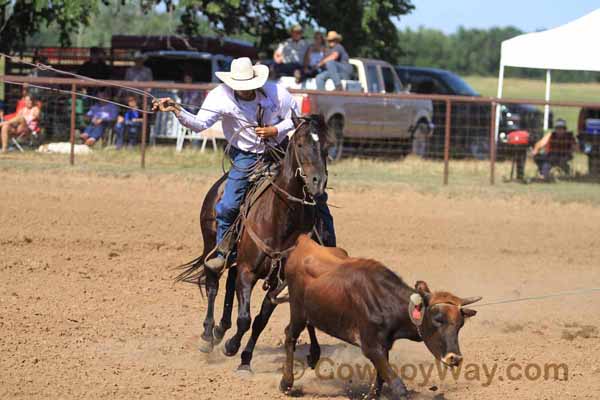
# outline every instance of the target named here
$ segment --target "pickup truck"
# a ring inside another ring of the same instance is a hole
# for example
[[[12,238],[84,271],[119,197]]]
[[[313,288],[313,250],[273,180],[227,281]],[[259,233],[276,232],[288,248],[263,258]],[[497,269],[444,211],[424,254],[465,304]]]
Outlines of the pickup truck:
[[[312,114],[319,113],[324,115],[336,144],[331,148],[330,157],[334,160],[339,159],[344,151],[351,149],[350,145],[358,145],[358,151],[385,153],[393,152],[405,155],[410,152],[414,135],[417,131],[426,135],[432,131],[433,106],[430,100],[398,98],[387,96],[369,96],[364,94],[381,94],[408,93],[408,86],[403,85],[392,65],[384,61],[362,58],[351,58],[350,62],[353,66],[354,71],[350,79],[342,82],[344,90],[332,92],[314,91],[316,87],[313,80],[308,80],[301,85],[297,84],[293,77],[280,77],[280,82],[290,90],[299,104],[302,114]],[[333,89],[332,81],[327,81],[326,89]]]
[[[491,105],[481,103],[464,103],[454,102],[452,106],[451,127],[451,155],[455,157],[471,157],[481,159],[489,156],[489,138]],[[421,94],[436,94],[475,97],[482,96],[459,76],[450,71],[433,68],[405,66],[396,66],[396,71],[403,81],[411,85],[413,92]],[[509,104],[501,106],[500,137],[513,131],[525,129],[529,131],[532,142],[540,138],[543,134],[543,112],[534,106],[525,104]],[[436,158],[444,157],[444,130],[446,107],[445,102],[437,101],[434,105],[434,123],[436,128],[428,142],[426,156]],[[496,146],[497,152],[496,157],[500,159],[512,155],[512,149],[500,140]]]

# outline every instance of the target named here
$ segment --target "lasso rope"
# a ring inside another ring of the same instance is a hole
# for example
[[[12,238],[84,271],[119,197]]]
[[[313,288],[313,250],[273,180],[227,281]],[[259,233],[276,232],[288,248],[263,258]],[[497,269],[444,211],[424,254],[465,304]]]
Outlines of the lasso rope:
[[[519,298],[503,300],[498,301],[479,304],[468,305],[473,308],[480,307],[496,305],[513,303],[530,301],[539,300],[558,297],[563,297],[579,295],[596,292],[600,292],[600,288],[586,288],[577,290],[570,291],[558,292],[544,295]]]

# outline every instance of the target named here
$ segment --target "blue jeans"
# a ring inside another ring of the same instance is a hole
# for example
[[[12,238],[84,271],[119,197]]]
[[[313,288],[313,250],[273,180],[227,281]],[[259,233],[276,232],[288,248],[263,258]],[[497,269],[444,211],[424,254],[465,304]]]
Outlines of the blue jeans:
[[[87,134],[89,138],[92,138],[97,141],[98,140],[102,137],[105,128],[103,124],[96,125],[92,124],[90,124],[84,129],[85,134]]]
[[[216,213],[217,231],[216,240],[219,244],[223,239],[227,231],[231,226],[235,220],[239,212],[241,204],[248,189],[250,184],[247,170],[255,164],[260,155],[242,151],[232,147],[229,153],[230,158],[233,165],[229,171],[222,197],[215,207]]]
[[[116,139],[115,144],[117,149],[121,149],[124,144],[125,134],[127,134],[128,140],[128,145],[133,146],[137,144],[138,139],[140,135],[141,128],[141,124],[137,123],[129,124],[117,123],[114,128]]]
[[[331,79],[337,89],[341,84],[341,80],[344,79],[346,80],[349,79],[352,73],[352,65],[348,63],[344,63],[336,61],[330,61],[325,64],[325,71],[319,73],[316,77],[316,84],[318,90],[324,90],[327,79]]]
[[[570,169],[569,162],[573,157],[569,154],[565,154],[550,153],[546,154],[539,154],[534,157],[534,161],[535,161],[538,167],[540,174],[546,179],[550,179],[550,172],[553,167],[557,166],[561,168],[566,174],[570,174]]]
[[[232,147],[229,154],[234,167],[230,169],[221,200],[217,204],[215,208],[216,212],[217,231],[216,242],[220,243],[238,215],[242,202],[250,184],[246,170],[252,167],[260,155],[243,151]],[[333,219],[326,203],[328,194],[324,194],[316,199],[317,205],[317,217],[320,221],[322,228],[320,233],[323,237],[326,246],[335,246],[336,242]]]

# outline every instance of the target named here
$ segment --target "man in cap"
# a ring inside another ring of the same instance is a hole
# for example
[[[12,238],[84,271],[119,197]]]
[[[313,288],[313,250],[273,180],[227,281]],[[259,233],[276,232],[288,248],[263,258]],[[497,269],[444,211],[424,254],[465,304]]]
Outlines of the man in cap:
[[[217,234],[217,244],[222,244],[225,234],[236,218],[242,201],[250,183],[247,171],[253,166],[265,150],[263,140],[270,139],[282,144],[294,127],[291,117],[293,113],[299,114],[297,104],[289,92],[282,86],[267,80],[269,73],[268,67],[264,65],[253,65],[248,57],[233,60],[230,72],[216,72],[216,76],[224,83],[209,91],[200,109],[196,115],[191,114],[176,104],[169,98],[164,98],[154,101],[154,109],[173,112],[184,126],[199,132],[211,127],[218,119],[222,120],[223,134],[232,147],[229,154],[233,166],[229,172],[222,198],[216,206]],[[333,228],[333,220],[326,204],[327,196],[317,199],[318,213],[326,228],[330,241],[329,245],[335,246],[335,236]],[[225,264],[225,255],[228,249],[219,246],[216,257],[205,262],[206,267],[218,273],[222,271]],[[264,127],[248,127],[249,123],[256,122],[258,106],[264,110],[263,119]]]
[[[345,49],[341,44],[342,36],[335,31],[329,31],[326,38],[328,46],[328,50],[323,58],[315,68],[325,68],[325,70],[316,76],[316,84],[318,90],[324,90],[327,79],[332,79],[336,90],[342,90],[341,79],[349,79],[353,71],[352,66],[349,62],[349,56]]]
[[[570,167],[568,163],[572,158],[577,146],[577,143],[572,132],[567,131],[567,125],[565,119],[558,119],[554,126],[555,130],[542,137],[535,145],[532,152],[540,173],[545,180],[550,181],[552,178],[550,174],[551,167],[559,166],[566,174],[570,173]]]
[[[291,37],[280,44],[275,51],[273,57],[275,63],[273,67],[275,72],[278,76],[283,75],[292,75],[297,73],[296,71],[301,72],[303,68],[304,58],[309,45],[303,38],[303,28],[299,25],[295,25],[291,28],[290,33]]]

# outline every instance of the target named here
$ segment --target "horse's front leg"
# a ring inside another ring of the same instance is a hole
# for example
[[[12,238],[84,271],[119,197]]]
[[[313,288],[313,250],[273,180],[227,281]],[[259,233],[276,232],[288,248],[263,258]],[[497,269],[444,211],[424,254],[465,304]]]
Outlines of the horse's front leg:
[[[226,285],[226,290],[224,302],[224,307],[222,317],[219,325],[215,327],[213,331],[214,339],[213,341],[214,345],[218,345],[222,340],[227,330],[231,328],[231,320],[233,305],[233,301],[235,293],[237,271],[237,267],[231,267],[229,270]]]
[[[236,282],[236,295],[238,304],[237,330],[234,336],[229,339],[225,344],[223,351],[226,356],[231,356],[236,355],[240,347],[243,335],[250,329],[251,322],[250,305],[252,288],[256,282],[254,275],[249,269],[249,264],[239,264]]]
[[[309,333],[310,341],[310,351],[307,357],[307,362],[311,369],[315,369],[320,359],[321,352],[320,350],[320,346],[318,342],[314,326],[309,324],[308,323],[307,328]]]
[[[256,317],[252,325],[252,334],[241,356],[241,363],[237,370],[244,371],[251,371],[250,365],[252,358],[255,346],[260,335],[266,326],[277,304],[273,303],[271,299],[271,294],[267,292],[263,300],[259,314]]]
[[[205,268],[206,278],[205,285],[208,301],[206,317],[203,324],[204,328],[204,332],[201,336],[199,347],[200,352],[209,353],[213,350],[214,346],[213,330],[214,326],[214,310],[215,300],[218,292],[219,284],[219,276],[213,272]],[[198,287],[202,290],[200,282]]]

